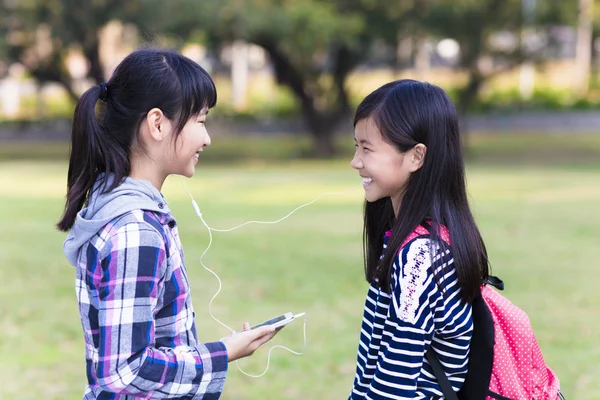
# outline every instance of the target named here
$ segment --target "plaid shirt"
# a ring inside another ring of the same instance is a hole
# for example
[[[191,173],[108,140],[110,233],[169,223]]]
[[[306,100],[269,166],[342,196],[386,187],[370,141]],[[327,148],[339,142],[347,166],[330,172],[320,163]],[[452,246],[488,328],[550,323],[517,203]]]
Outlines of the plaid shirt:
[[[82,249],[79,255],[76,282],[77,294],[86,347],[86,365],[88,384],[84,396],[84,400],[99,399],[123,400],[146,399],[218,399],[223,389],[228,363],[226,348],[222,342],[199,344],[196,331],[187,275],[183,260],[183,252],[174,219],[170,215],[138,210],[117,217],[96,234]]]

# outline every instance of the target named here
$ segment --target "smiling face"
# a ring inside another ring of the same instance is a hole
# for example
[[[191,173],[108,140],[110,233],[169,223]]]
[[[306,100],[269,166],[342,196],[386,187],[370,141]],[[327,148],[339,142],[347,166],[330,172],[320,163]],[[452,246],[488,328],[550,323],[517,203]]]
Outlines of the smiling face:
[[[371,117],[358,121],[355,127],[355,143],[356,149],[354,157],[351,162],[351,166],[357,170],[363,181],[363,187],[365,191],[366,201],[373,202],[386,197],[390,197],[396,213],[398,209],[404,190],[412,172],[419,168],[423,162],[415,158],[417,146],[406,152],[400,152],[396,147],[385,141],[379,129]]]
[[[131,160],[131,170],[129,174],[132,178],[149,181],[160,191],[166,177],[172,174],[181,175],[188,177],[193,177],[195,170],[195,166],[198,162],[199,153],[212,143],[204,124],[207,114],[207,110],[203,110],[199,114],[190,118],[178,134],[174,123],[166,117],[160,109],[154,108],[148,112],[145,121],[141,124],[139,136],[140,140],[137,150],[132,153]]]
[[[203,151],[204,147],[211,145],[211,139],[205,127],[205,123],[207,112],[203,111],[197,116],[190,118],[178,136],[174,145],[170,143],[171,148],[168,152],[166,159],[169,164],[167,170],[168,174],[176,174],[188,177],[193,177],[195,170],[195,166],[198,162],[199,153]]]

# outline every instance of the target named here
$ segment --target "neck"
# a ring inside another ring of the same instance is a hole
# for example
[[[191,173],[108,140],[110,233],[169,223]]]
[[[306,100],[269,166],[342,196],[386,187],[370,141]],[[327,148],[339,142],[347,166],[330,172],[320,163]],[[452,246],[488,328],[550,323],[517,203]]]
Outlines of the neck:
[[[391,199],[393,209],[394,213],[394,217],[397,218],[398,216],[401,204],[401,196],[398,196],[394,197],[390,197]]]
[[[162,186],[168,174],[165,174],[159,170],[157,164],[147,157],[132,157],[131,164],[131,170],[129,176],[135,179],[149,181],[159,192],[162,190]]]

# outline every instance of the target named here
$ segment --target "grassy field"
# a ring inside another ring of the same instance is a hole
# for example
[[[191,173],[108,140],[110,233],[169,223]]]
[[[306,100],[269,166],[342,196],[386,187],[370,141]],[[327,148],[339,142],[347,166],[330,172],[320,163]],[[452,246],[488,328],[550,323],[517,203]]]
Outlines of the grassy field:
[[[279,349],[273,352],[270,370],[262,379],[246,378],[232,364],[223,399],[339,399],[347,397],[353,377],[360,319],[367,286],[362,275],[361,250],[361,222],[362,188],[348,194],[327,196],[277,225],[251,225],[231,233],[215,233],[213,246],[203,261],[223,279],[223,290],[213,305],[213,314],[234,328],[246,321],[254,323],[286,311],[307,312],[307,350],[300,358]],[[600,157],[596,163],[539,166],[527,164],[484,165],[480,161],[469,163],[468,180],[473,209],[490,253],[494,273],[502,277],[507,285],[506,296],[529,313],[548,365],[557,372],[568,399],[591,400],[600,398],[600,357],[598,313],[600,298],[596,277],[600,252],[597,245],[600,234]],[[65,260],[60,247],[65,236],[53,228],[63,207],[66,166],[64,161],[12,159],[0,162],[0,206],[5,213],[0,232],[0,323],[0,400],[80,399],[85,382],[82,336],[73,284],[74,272]],[[226,229],[248,220],[275,220],[322,193],[352,189],[360,183],[346,160],[325,162],[309,161],[247,163],[243,166],[199,165],[196,177],[186,182],[210,226]],[[208,316],[207,305],[217,287],[215,278],[201,267],[199,260],[209,236],[194,212],[179,178],[169,178],[163,190],[179,223],[193,294],[200,338],[210,342],[228,333]],[[285,328],[272,343],[283,344],[295,350],[302,348],[302,323],[297,321]],[[265,369],[267,348],[240,363],[246,371],[257,374]],[[592,140],[581,151],[599,149],[598,140]]]

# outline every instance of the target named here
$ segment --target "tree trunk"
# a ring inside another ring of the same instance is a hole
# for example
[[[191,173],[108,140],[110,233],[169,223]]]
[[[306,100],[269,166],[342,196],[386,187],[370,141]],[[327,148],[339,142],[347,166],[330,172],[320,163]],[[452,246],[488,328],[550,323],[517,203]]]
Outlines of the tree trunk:
[[[71,84],[67,82],[62,81],[58,82],[60,83],[67,92],[67,93],[72,100],[76,103],[78,102],[80,96],[75,92]]]
[[[313,139],[313,154],[319,158],[325,158],[334,156],[337,153],[334,141],[336,128],[347,113],[342,112],[340,108],[328,113],[319,112],[312,107],[303,110],[302,114],[308,129]]]
[[[66,91],[69,96],[77,103],[79,96],[75,91],[72,84],[70,77],[66,76],[62,71],[61,66],[56,62],[51,65],[47,65],[43,68],[35,69],[30,69],[29,72],[32,77],[36,79],[39,85],[42,85],[48,82],[52,82],[59,83]]]
[[[84,53],[90,64],[90,69],[88,74],[94,79],[96,83],[100,83],[105,81],[105,77],[104,70],[101,63],[99,51],[99,44],[97,40],[93,40],[84,50]]]
[[[314,140],[314,145],[313,149],[315,156],[323,158],[333,156],[336,152],[334,140],[335,130],[341,120],[346,117],[349,109],[348,95],[344,85],[347,75],[355,64],[353,56],[345,47],[340,48],[336,54],[336,62],[333,71],[333,76],[337,97],[336,101],[323,111],[317,110],[313,94],[304,90],[307,86],[307,79],[283,52],[279,51],[273,39],[266,37],[254,38],[253,42],[263,48],[268,54],[273,65],[276,78],[279,83],[290,88],[300,103],[302,115],[308,129]]]
[[[322,130],[320,129],[316,131],[310,131],[314,139],[313,154],[318,158],[328,158],[336,154],[336,150],[334,140],[334,132],[331,130]]]
[[[478,72],[471,71],[469,74],[470,78],[468,83],[461,91],[458,99],[457,110],[460,125],[463,149],[467,155],[469,152],[469,127],[467,121],[467,114],[476,99],[484,79],[482,78]]]
[[[231,78],[232,90],[233,106],[236,111],[242,111],[246,109],[247,105],[248,80],[249,66],[249,51],[247,43],[241,40],[237,40],[232,44],[231,53]]]
[[[591,63],[592,45],[592,28],[593,6],[593,0],[579,0],[579,13],[576,52],[576,59],[575,90],[578,97],[582,98],[587,96],[589,88],[589,83]]]
[[[596,88],[600,87],[600,47],[595,47],[593,52],[592,59],[592,64],[591,79],[594,84]],[[600,43],[600,30],[595,32],[594,30],[592,43]]]
[[[427,44],[427,37],[424,35],[414,36],[414,67],[415,75],[418,79],[423,80],[427,80],[431,69],[430,56]]]

